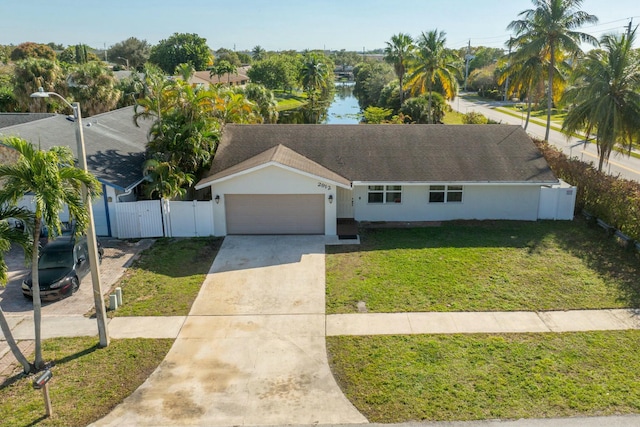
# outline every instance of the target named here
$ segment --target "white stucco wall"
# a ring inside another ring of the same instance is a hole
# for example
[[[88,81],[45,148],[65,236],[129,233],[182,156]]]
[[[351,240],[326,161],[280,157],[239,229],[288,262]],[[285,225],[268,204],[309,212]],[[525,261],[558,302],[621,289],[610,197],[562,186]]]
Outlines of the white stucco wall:
[[[465,185],[463,192],[463,201],[459,203],[429,203],[429,185],[402,185],[402,202],[398,204],[368,204],[368,186],[354,186],[354,201],[355,219],[361,221],[440,221],[460,219],[476,219],[537,220],[540,192],[540,186],[510,185]]]
[[[325,201],[325,235],[336,235],[336,185],[328,181],[307,176],[276,166],[268,166],[253,172],[235,176],[222,182],[217,183],[212,186],[212,197],[220,196],[220,202],[213,205],[214,227],[216,235],[226,235],[225,200],[224,194],[323,194]],[[333,195],[333,203],[329,203],[328,198],[329,194]]]

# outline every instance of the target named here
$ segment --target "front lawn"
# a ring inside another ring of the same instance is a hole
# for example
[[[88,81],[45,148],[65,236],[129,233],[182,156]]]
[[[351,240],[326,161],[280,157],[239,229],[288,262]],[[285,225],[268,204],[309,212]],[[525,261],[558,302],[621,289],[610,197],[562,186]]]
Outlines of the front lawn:
[[[53,361],[53,377],[49,383],[49,390],[53,411],[52,418],[45,418],[45,408],[42,392],[31,387],[34,376],[25,377],[17,376],[7,379],[0,387],[0,426],[84,426],[104,416],[142,384],[161,362],[171,347],[173,340],[143,339],[112,340],[107,348],[99,348],[95,337],[83,338],[57,338],[43,341],[43,351],[44,361]]]
[[[361,246],[327,246],[326,268],[327,272],[327,313],[356,313],[358,301],[364,301],[369,312],[477,311],[558,310],[640,307],[640,265],[636,256],[621,249],[598,228],[590,228],[583,220],[569,221],[520,222],[497,221],[446,223],[437,227],[402,229],[377,229],[361,230]]]
[[[348,398],[372,423],[392,423],[422,420],[445,420],[502,419],[590,416],[635,413],[640,412],[640,385],[636,368],[640,365],[640,330],[599,332],[493,335],[484,334],[470,335],[371,336],[365,337],[327,337],[327,344],[334,375]]]
[[[222,242],[223,238],[204,237],[202,238],[176,239],[171,238],[159,239],[148,249],[142,253],[140,257],[126,272],[116,285],[122,288],[124,305],[116,311],[110,311],[109,316],[168,316],[187,315],[213,262]]]

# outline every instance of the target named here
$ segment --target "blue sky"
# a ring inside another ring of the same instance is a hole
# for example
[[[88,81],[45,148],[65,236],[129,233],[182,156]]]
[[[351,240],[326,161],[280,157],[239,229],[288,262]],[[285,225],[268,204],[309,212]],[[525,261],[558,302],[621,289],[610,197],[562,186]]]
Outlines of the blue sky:
[[[355,50],[382,48],[392,35],[401,32],[417,36],[423,31],[436,29],[445,31],[449,48],[463,47],[469,39],[474,46],[504,47],[504,42],[510,37],[506,27],[521,11],[533,7],[530,0],[372,0],[242,0],[238,1],[192,0],[187,2],[160,0],[83,0],[0,0],[0,44],[17,44],[27,41],[46,43],[51,41],[65,45],[84,43],[97,48],[107,47],[132,36],[154,44],[176,32],[196,33],[207,40],[209,47],[249,50],[258,45],[268,50],[338,49]],[[622,32],[632,16],[634,24],[640,24],[640,0],[584,0],[582,9],[599,17],[600,23],[582,30],[598,37],[607,32]]]

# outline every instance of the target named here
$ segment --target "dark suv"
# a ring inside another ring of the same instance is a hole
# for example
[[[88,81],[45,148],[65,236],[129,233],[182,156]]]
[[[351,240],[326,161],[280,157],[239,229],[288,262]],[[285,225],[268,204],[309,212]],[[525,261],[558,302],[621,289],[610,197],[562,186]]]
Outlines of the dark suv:
[[[77,291],[81,280],[90,270],[87,241],[86,236],[78,237],[67,235],[63,235],[47,243],[41,251],[38,262],[38,270],[41,301],[52,301],[71,295]],[[25,297],[33,298],[32,285],[32,277],[30,273],[22,283],[22,291]],[[104,250],[98,243],[99,262],[101,262]]]

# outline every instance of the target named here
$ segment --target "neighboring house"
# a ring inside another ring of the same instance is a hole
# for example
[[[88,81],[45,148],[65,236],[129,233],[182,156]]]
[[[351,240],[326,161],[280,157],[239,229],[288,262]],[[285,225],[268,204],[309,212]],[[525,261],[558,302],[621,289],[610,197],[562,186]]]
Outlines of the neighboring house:
[[[520,126],[494,125],[230,125],[226,126],[209,175],[197,184],[196,189],[211,187],[215,235],[240,234],[315,234],[336,235],[338,219],[351,219],[359,221],[440,221],[462,219],[538,220],[546,208],[541,206],[542,189],[560,185],[538,149]],[[572,218],[576,190],[563,188],[563,194],[569,198],[568,206],[563,205],[565,219]],[[557,206],[552,206],[553,218],[560,219]]]
[[[7,127],[39,120],[50,117],[55,116],[55,113],[14,113],[0,112],[0,129]]]
[[[151,121],[140,120],[138,128],[133,121],[133,107],[123,108],[83,119],[83,130],[88,169],[102,184],[103,194],[100,200],[94,202],[93,207],[97,236],[117,236],[117,223],[114,219],[115,203],[136,200],[136,189],[144,179],[142,172],[148,133],[151,125]],[[6,136],[18,136],[43,149],[48,149],[54,146],[69,146],[77,158],[76,124],[72,116],[53,114],[41,119],[0,128],[0,142]]]
[[[192,84],[201,84],[207,86],[213,84],[213,85],[220,84],[235,86],[243,86],[249,83],[249,78],[246,74],[248,67],[238,67],[237,73],[226,73],[220,76],[220,78],[216,75],[210,75],[210,71],[196,71],[189,81]]]

